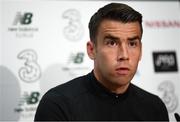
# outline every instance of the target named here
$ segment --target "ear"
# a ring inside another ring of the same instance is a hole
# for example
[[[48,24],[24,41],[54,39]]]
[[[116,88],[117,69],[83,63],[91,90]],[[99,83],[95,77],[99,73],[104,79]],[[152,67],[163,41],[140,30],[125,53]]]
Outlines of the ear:
[[[92,41],[88,41],[87,44],[87,53],[90,59],[94,60],[95,58],[95,46],[93,42]]]

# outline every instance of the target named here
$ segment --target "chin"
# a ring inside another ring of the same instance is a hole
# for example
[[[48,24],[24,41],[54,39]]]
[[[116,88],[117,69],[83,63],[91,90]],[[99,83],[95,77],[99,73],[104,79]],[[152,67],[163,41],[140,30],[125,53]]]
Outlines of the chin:
[[[131,82],[128,80],[120,79],[116,81],[114,81],[114,84],[121,86],[129,84]]]

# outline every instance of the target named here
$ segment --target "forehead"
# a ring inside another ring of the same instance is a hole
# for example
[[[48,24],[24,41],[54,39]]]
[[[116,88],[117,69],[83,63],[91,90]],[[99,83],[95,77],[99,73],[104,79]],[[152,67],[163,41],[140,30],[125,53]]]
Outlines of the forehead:
[[[132,22],[124,23],[119,21],[111,20],[103,20],[100,25],[98,30],[98,34],[113,34],[113,35],[115,34],[123,36],[131,36],[129,35],[139,36],[140,38],[141,33],[140,24],[137,22]]]

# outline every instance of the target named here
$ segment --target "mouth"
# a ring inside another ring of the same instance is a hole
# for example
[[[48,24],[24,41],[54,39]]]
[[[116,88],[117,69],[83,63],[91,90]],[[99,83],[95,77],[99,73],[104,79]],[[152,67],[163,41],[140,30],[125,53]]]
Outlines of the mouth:
[[[122,67],[118,68],[115,70],[118,75],[128,75],[130,70],[129,68],[125,67]]]

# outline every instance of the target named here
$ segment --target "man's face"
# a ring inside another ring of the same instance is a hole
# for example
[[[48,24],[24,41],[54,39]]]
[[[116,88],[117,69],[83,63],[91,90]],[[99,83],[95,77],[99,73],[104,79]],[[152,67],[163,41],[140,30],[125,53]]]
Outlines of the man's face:
[[[96,45],[91,42],[87,42],[89,43],[87,47],[88,53],[90,58],[94,60],[94,72],[96,77],[101,83],[107,87],[110,87],[110,89],[115,89],[122,86],[127,85],[129,84],[135,73],[138,65],[138,63],[141,58],[141,33],[140,24],[137,22],[123,23],[118,21],[110,20],[104,20],[100,25],[98,31],[96,40],[97,38],[97,43]]]

